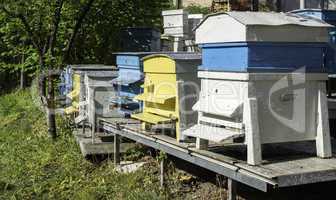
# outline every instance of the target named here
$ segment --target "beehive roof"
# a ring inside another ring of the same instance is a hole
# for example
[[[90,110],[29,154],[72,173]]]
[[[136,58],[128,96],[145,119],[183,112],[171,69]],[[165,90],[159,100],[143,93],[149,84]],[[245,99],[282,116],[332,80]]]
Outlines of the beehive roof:
[[[200,53],[196,53],[180,52],[163,52],[160,54],[155,54],[148,56],[147,56],[143,58],[144,60],[159,56],[168,57],[174,60],[194,60],[201,59],[201,55]]]
[[[311,18],[305,17],[291,13],[286,13],[264,12],[250,12],[234,11],[232,12],[227,12],[217,13],[206,16],[204,20],[194,29],[196,29],[202,25],[209,17],[220,15],[229,15],[240,23],[247,26],[254,25],[275,26],[290,25],[294,25],[312,27],[333,27],[333,26],[329,24],[322,21],[313,19]]]

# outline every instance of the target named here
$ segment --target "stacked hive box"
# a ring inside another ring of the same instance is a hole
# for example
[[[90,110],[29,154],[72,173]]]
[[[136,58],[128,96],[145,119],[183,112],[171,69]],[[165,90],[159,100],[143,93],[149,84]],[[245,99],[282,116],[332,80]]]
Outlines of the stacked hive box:
[[[233,138],[244,137],[247,145],[247,162],[252,165],[261,164],[261,144],[271,143],[292,142],[310,140],[316,140],[317,154],[321,157],[330,157],[331,153],[328,120],[325,91],[327,77],[324,66],[329,25],[321,22],[295,16],[277,13],[229,12],[209,16],[199,25],[196,31],[196,42],[202,47],[202,65],[198,74],[201,79],[201,91],[199,101],[193,108],[199,112],[198,119],[198,124],[185,131],[185,135],[197,138],[197,148],[206,148],[209,140],[219,143],[229,141]]]
[[[152,53],[138,52],[140,53],[117,53],[117,66],[119,70],[117,78],[112,81],[112,83],[115,87],[118,92],[117,96],[112,98],[111,101],[112,105],[110,106],[117,108],[121,116],[128,117],[133,113],[141,111],[141,103],[133,100],[134,97],[142,92],[141,84],[142,86],[144,78],[143,71],[143,63],[141,58]]]
[[[120,36],[121,48],[123,51],[132,52],[139,52],[146,51],[144,52],[156,51],[160,51],[161,47],[160,38],[161,35],[160,30],[153,28],[140,27],[137,27],[133,28],[127,28],[122,30]]]
[[[74,96],[78,101],[75,107],[66,109],[76,113],[76,123],[79,123],[83,121],[88,121],[94,130],[96,122],[96,117],[111,117],[116,116],[116,113],[108,107],[110,97],[115,96],[115,92],[112,84],[111,83],[112,80],[117,77],[117,72],[115,68],[111,66],[97,65],[79,65],[77,66],[71,66],[73,72],[74,80],[73,79],[74,86],[74,90],[70,95]]]
[[[194,41],[194,35],[193,28],[202,20],[203,16],[202,14],[193,14],[189,15],[187,11],[181,9],[179,10],[170,10],[161,12],[163,16],[164,30],[164,36],[172,37],[173,43],[173,49],[176,53],[176,51],[182,51],[186,50],[189,52],[196,52]]]
[[[176,134],[176,139],[179,141],[184,139],[180,132],[197,123],[197,112],[192,111],[192,105],[197,101],[198,95],[199,81],[197,77],[197,68],[201,61],[199,54],[181,53],[171,53],[164,55],[153,55],[144,58],[144,70],[145,74],[144,93],[137,96],[134,98],[144,102],[144,107],[142,113],[132,115],[133,118],[143,121],[144,128],[153,127],[153,126],[161,130],[168,127],[171,130]]]
[[[80,75],[76,74],[69,73],[67,76],[68,79],[68,83],[63,83],[66,84],[70,84],[66,86],[69,90],[64,92],[65,96],[66,94],[67,101],[70,100],[71,102],[71,106],[67,107],[65,110],[65,114],[69,115],[74,113],[78,113],[79,109],[79,103],[80,85]],[[71,83],[71,87],[70,85]]]
[[[331,136],[336,137],[335,133],[336,125],[336,101],[334,100],[336,91],[336,74],[335,76],[336,70],[336,28],[332,26],[329,30],[330,41],[327,56],[327,61],[326,65],[328,68],[329,75],[328,86],[328,94],[330,98],[328,102],[330,123],[331,135]],[[332,25],[336,25],[336,10],[331,10],[311,9],[304,9],[300,10],[295,10],[290,12],[296,14],[310,17],[325,21],[326,22]]]

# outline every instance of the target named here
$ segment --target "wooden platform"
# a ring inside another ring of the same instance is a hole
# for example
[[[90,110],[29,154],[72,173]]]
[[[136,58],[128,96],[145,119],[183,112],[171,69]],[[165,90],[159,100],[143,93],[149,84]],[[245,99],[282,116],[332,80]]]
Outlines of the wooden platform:
[[[77,142],[79,145],[81,152],[84,157],[95,155],[106,155],[113,154],[114,152],[114,148],[113,137],[109,136],[103,136],[99,133],[96,133],[94,138],[92,139],[91,135],[91,131],[87,130],[86,129],[83,135],[82,130],[75,130],[73,133]],[[121,148],[119,152],[124,153],[129,149],[135,146],[135,143],[124,143],[120,146]]]
[[[174,138],[151,132],[140,130],[140,122],[136,123],[135,120],[126,120],[119,124],[118,119],[100,119],[100,125],[105,131],[125,137],[156,149],[164,151],[169,154],[210,170],[242,183],[266,192],[271,187],[285,187],[336,180],[336,160],[335,156],[336,150],[336,142],[333,140],[333,158],[329,159],[322,159],[315,156],[315,144],[312,142],[304,142],[285,144],[267,145],[263,145],[263,164],[259,166],[251,166],[246,163],[246,146],[239,144],[230,144],[220,146],[212,144],[208,151],[195,150],[195,143],[178,143]]]

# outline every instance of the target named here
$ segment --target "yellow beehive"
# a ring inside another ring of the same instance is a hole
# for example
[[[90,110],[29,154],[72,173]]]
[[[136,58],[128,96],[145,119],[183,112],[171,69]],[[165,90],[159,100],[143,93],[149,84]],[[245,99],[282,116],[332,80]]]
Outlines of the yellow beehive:
[[[133,118],[143,121],[143,128],[147,129],[156,125],[173,125],[171,126],[167,126],[172,128],[176,134],[176,138],[179,142],[184,139],[181,134],[183,130],[197,123],[197,112],[192,111],[192,106],[194,102],[197,102],[199,91],[199,85],[200,83],[197,77],[197,67],[201,62],[199,54],[191,53],[169,53],[171,54],[159,55],[153,55],[143,58],[145,78],[144,85],[144,93],[134,97],[138,100],[143,101],[143,112],[141,113],[132,115]]]
[[[81,76],[78,74],[74,74],[73,77],[73,88],[72,92],[71,92],[66,96],[72,100],[72,105],[66,108],[65,111],[66,114],[71,114],[75,113],[79,111],[79,103],[80,85],[80,80]]]

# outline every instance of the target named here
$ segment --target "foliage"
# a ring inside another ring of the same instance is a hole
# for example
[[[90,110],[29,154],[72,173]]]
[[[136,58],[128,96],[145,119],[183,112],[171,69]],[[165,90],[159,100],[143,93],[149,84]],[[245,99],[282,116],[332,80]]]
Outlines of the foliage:
[[[54,68],[61,67],[67,64],[76,63],[113,63],[113,52],[121,50],[119,47],[120,39],[118,35],[121,29],[128,27],[161,27],[161,11],[168,8],[171,4],[166,0],[157,0],[153,1],[141,0],[137,1],[117,0],[72,0],[68,1],[64,0],[19,0],[15,1],[9,0],[0,0],[0,35],[0,78],[2,73],[11,73],[23,70],[32,75],[39,70],[50,67]],[[0,84],[3,84],[1,79]]]
[[[36,86],[29,90],[22,90],[0,97],[0,199],[55,199],[59,200],[66,199],[135,199],[193,199],[196,194],[199,199],[218,199],[218,193],[222,189],[208,183],[204,186],[194,178],[184,172],[178,171],[172,163],[168,163],[167,170],[167,189],[162,191],[159,186],[159,166],[156,160],[147,157],[143,157],[148,163],[139,170],[129,174],[121,174],[116,171],[112,162],[108,159],[99,164],[90,162],[84,159],[70,129],[62,118],[58,117],[58,129],[59,137],[56,142],[49,139],[43,113],[39,109],[38,99],[33,98],[36,94]],[[138,150],[142,148],[139,146],[128,153],[127,158],[138,159],[146,154],[139,155]],[[166,159],[165,153],[160,153],[159,159]]]
[[[211,13],[211,9],[209,7],[205,7],[197,4],[193,4],[189,6],[184,8],[186,10],[191,14],[202,14],[206,15]]]
[[[60,126],[58,131],[61,135],[59,139],[55,142],[51,141],[46,134],[47,130],[43,120],[44,114],[32,103],[31,98],[30,91],[22,91],[0,97],[0,153],[1,157],[0,162],[0,199],[161,199],[158,184],[158,180],[143,170],[130,174],[120,174],[115,171],[112,163],[107,161],[100,165],[93,164],[85,160],[82,156],[69,128]],[[147,187],[142,187],[145,179],[147,180]],[[58,124],[62,125],[62,119],[58,118]]]

